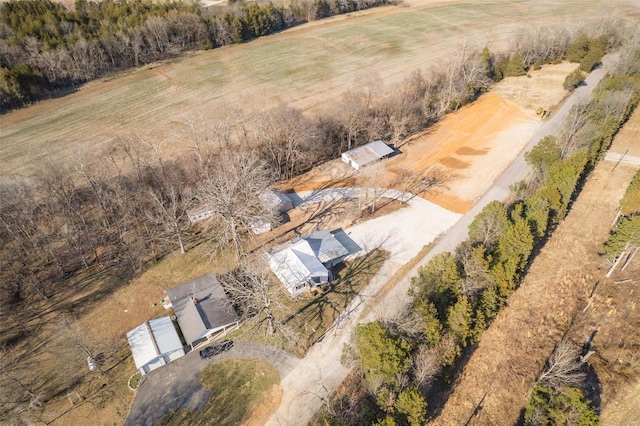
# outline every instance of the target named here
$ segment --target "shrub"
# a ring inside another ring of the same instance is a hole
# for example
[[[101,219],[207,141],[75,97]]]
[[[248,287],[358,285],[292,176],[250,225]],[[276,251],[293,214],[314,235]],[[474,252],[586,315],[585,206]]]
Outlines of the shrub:
[[[568,74],[563,83],[563,87],[565,90],[572,91],[582,83],[585,79],[585,75],[582,70],[579,68]]]

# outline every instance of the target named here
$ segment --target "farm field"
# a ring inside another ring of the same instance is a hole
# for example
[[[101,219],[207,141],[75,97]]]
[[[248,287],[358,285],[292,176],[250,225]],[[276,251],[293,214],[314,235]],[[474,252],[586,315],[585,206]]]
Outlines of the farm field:
[[[598,394],[608,419],[623,419],[630,414],[621,404],[618,413],[613,406],[609,414],[607,405],[612,401],[622,402],[625,394],[637,394],[637,356],[634,351],[638,344],[637,333],[631,332],[640,320],[636,307],[638,296],[631,283],[626,288],[615,283],[621,277],[605,280],[598,253],[608,236],[611,222],[616,215],[619,201],[638,167],[622,164],[613,169],[614,163],[602,160],[593,171],[567,217],[538,254],[521,286],[511,297],[507,306],[483,335],[477,348],[466,365],[449,399],[434,424],[503,424],[514,424],[527,401],[533,383],[554,347],[565,334],[578,345],[583,344],[586,331],[599,330],[592,343],[597,353],[589,363],[596,371]],[[624,130],[636,127],[640,116],[636,113],[613,144],[626,144],[628,138],[637,141],[637,132]],[[598,282],[596,295],[589,309],[583,312],[592,290]],[[627,274],[637,274],[638,267],[636,263]],[[626,424],[612,421],[608,424]]]
[[[583,23],[611,13],[611,2],[603,0],[588,3],[576,0],[464,2],[423,0],[410,0],[399,5],[375,9],[308,24],[245,44],[193,54],[172,62],[152,65],[109,80],[94,82],[65,97],[45,101],[0,117],[0,176],[14,174],[29,175],[37,172],[43,158],[49,153],[60,156],[101,155],[108,142],[121,137],[139,137],[145,139],[170,139],[179,144],[187,138],[185,120],[201,117],[207,120],[234,113],[238,108],[248,111],[284,104],[299,108],[309,113],[324,111],[347,89],[359,89],[364,86],[379,87],[399,81],[415,70],[438,64],[464,41],[481,46],[487,43],[493,51],[503,50],[519,28],[534,25],[564,23],[569,15]],[[640,6],[634,0],[615,0],[615,11],[622,16],[640,16]]]

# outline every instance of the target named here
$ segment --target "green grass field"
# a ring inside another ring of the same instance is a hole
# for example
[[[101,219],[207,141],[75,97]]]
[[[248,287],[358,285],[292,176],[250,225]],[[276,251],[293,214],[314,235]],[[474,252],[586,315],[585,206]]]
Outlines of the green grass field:
[[[575,21],[583,22],[611,13],[611,1],[548,0],[540,2],[535,0],[474,2],[435,2],[431,0],[410,0],[402,5],[380,8],[312,23],[241,45],[192,54],[170,62],[148,66],[108,80],[90,83],[75,93],[56,99],[47,100],[23,109],[0,116],[0,176],[15,174],[28,175],[37,173],[44,156],[51,154],[63,157],[100,154],[114,138],[136,134],[144,138],[168,138],[180,145],[185,143],[186,131],[183,121],[199,115],[210,121],[231,108],[239,106],[247,110],[286,104],[312,113],[327,109],[348,89],[357,89],[372,81],[387,85],[407,77],[412,71],[439,64],[464,40],[480,46],[486,42],[495,50],[504,49],[516,29],[526,26],[565,22],[570,14]],[[634,0],[615,0],[615,9],[625,16],[640,16],[640,6]]]
[[[212,392],[211,398],[201,411],[186,409],[181,409],[168,414],[156,424],[163,426],[178,425],[212,425],[229,426],[241,424],[261,402],[265,402],[271,389],[281,381],[275,368],[266,362],[253,359],[241,359],[227,360],[207,366],[201,374],[201,382],[203,386]]]

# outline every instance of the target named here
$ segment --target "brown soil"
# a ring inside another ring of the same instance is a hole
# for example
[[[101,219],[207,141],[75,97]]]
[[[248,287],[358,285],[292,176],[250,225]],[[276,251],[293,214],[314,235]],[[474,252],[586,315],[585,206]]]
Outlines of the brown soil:
[[[620,354],[630,338],[637,345],[637,328],[628,329],[617,321],[628,316],[606,319],[606,315],[613,315],[617,312],[609,296],[618,293],[622,304],[629,300],[630,292],[623,293],[608,281],[603,281],[605,271],[601,269],[598,253],[608,236],[610,223],[615,216],[620,199],[637,168],[621,165],[612,171],[611,163],[601,162],[594,170],[569,214],[537,256],[521,286],[509,300],[509,305],[502,311],[482,337],[477,348],[466,365],[441,413],[432,423],[445,425],[456,424],[514,424],[527,401],[532,385],[554,347],[566,333],[571,337],[570,324],[589,324],[588,318],[594,315],[602,325],[607,324],[607,334],[598,332],[594,344],[597,352],[608,358],[607,365],[616,360],[616,356],[606,353],[611,350]],[[608,400],[611,389],[607,376],[599,371],[598,376],[601,383],[603,404]],[[598,296],[586,313],[581,314],[593,289],[599,281]],[[637,311],[634,304],[625,311],[637,319]],[[574,336],[576,343],[582,344],[584,336]],[[591,359],[589,363],[599,369],[598,364]],[[634,362],[625,358],[622,362]],[[638,299],[637,291],[633,298]]]
[[[247,420],[241,423],[241,426],[262,426],[267,422],[273,413],[275,413],[279,406],[282,398],[282,387],[278,384],[272,385],[272,387],[268,395],[266,395],[262,403],[252,411]]]
[[[562,89],[562,84],[566,76],[577,68],[578,64],[572,63],[564,62],[559,64],[546,65],[539,70],[531,70],[526,76],[506,78],[493,90],[505,99],[509,100],[518,104],[532,117],[537,117],[536,110],[541,108],[547,111],[552,110],[569,93]],[[549,91],[550,88],[556,88],[556,90]]]
[[[387,175],[378,184],[403,190],[402,179],[403,173],[423,174],[435,170],[440,176],[441,182],[426,193],[420,194],[424,198],[457,213],[465,213],[484,192],[489,189],[495,180],[523,148],[539,121],[530,117],[515,103],[504,100],[496,93],[486,93],[477,101],[448,116],[426,131],[409,138],[399,145],[400,154],[380,163]],[[299,191],[327,187],[366,186],[367,168],[358,172],[340,160],[334,160],[281,185],[282,189]],[[552,96],[562,84],[558,81],[555,87],[549,87],[549,92]]]

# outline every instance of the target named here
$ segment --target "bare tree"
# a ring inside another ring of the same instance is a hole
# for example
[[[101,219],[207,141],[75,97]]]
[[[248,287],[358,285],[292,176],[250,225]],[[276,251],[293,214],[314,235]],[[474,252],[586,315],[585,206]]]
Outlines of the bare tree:
[[[346,132],[346,149],[349,150],[358,143],[359,138],[363,135],[369,124],[369,116],[370,96],[363,92],[359,92],[347,91],[343,96],[343,98],[337,109],[337,119],[343,126]],[[341,146],[341,151],[344,149]]]
[[[432,89],[436,98],[435,107],[435,117],[440,117],[451,110],[455,110],[474,98],[479,90],[490,85],[490,80],[488,74],[487,64],[482,59],[481,55],[466,40],[444,63],[434,74],[430,79],[433,85]]]
[[[485,258],[485,247],[481,245],[474,247],[469,241],[465,241],[456,248],[456,258],[458,262],[462,267],[463,275],[462,292],[466,295],[473,295],[488,287],[494,282],[489,272],[489,263]]]
[[[441,366],[437,356],[434,350],[425,345],[420,345],[414,354],[412,371],[417,386],[423,387],[429,385],[439,373],[441,369]]]
[[[369,204],[370,212],[371,214],[375,213],[377,201],[384,190],[384,186],[386,186],[386,170],[384,166],[381,162],[378,162],[366,167],[363,171],[367,187],[365,204]],[[372,199],[369,200],[369,195]]]
[[[586,103],[576,104],[571,110],[566,123],[558,138],[558,144],[561,148],[561,157],[566,158],[570,156],[581,148],[581,144],[582,138],[578,137],[580,131],[587,122],[590,114],[590,104]]]
[[[241,317],[245,320],[254,319],[256,328],[264,330],[265,334],[269,336],[277,335],[286,340],[293,340],[296,334],[284,321],[294,313],[285,302],[287,296],[285,288],[271,279],[268,266],[259,261],[255,262],[241,266],[226,274],[219,276],[220,281],[233,303],[240,311]]]
[[[252,152],[235,152],[227,151],[220,154],[214,170],[208,178],[204,180],[196,195],[201,205],[215,212],[210,224],[220,232],[222,240],[216,242],[224,244],[231,243],[238,260],[243,252],[241,236],[251,230],[252,221],[259,216],[268,216],[273,213],[261,203],[259,196],[267,187],[273,177],[266,163]]]
[[[310,121],[305,118],[299,110],[283,106],[271,110],[262,116],[256,130],[258,139],[262,143],[269,162],[275,166],[278,176],[288,179],[296,175],[299,171],[315,161],[312,155],[314,142],[318,138]]]
[[[186,254],[185,243],[185,232],[190,225],[186,217],[185,201],[174,185],[170,185],[166,190],[162,192],[152,189],[148,190],[152,201],[150,208],[147,212],[147,216],[157,225],[162,225],[165,231],[161,236],[175,239],[178,243],[182,254]]]
[[[576,347],[568,340],[563,340],[557,346],[547,362],[545,370],[539,377],[539,381],[545,385],[557,389],[565,385],[577,387],[581,386],[586,376],[582,370],[583,364],[579,357],[579,353]]]

